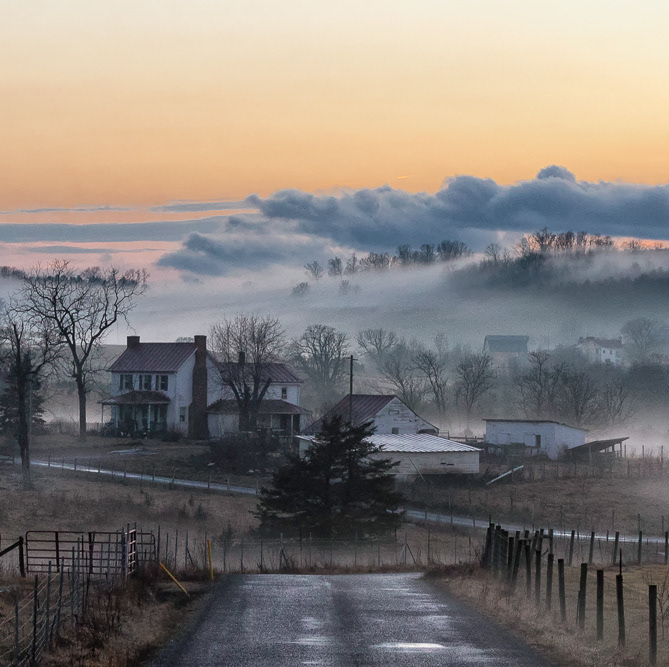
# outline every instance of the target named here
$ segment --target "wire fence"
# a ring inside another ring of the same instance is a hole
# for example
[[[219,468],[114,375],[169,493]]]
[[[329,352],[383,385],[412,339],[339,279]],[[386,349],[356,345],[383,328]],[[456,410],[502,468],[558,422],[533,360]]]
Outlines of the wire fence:
[[[104,534],[109,538],[99,543],[103,547],[96,551],[94,542],[80,534],[54,531],[29,531],[26,536],[26,564],[28,572],[23,584],[0,588],[0,633],[0,665],[37,665],[44,655],[57,641],[68,624],[82,624],[90,610],[102,603],[106,592],[117,587],[142,566],[155,561],[155,550],[138,550],[138,545],[153,543],[148,539],[138,540],[138,532],[129,526],[112,534]],[[59,551],[61,555],[58,561],[55,556]]]
[[[666,552],[648,550],[647,559],[643,558],[642,535],[627,548],[630,559],[625,561],[625,543],[617,533],[610,550],[600,550],[600,557],[596,558],[595,533],[591,533],[583,549],[583,541],[577,542],[573,530],[568,540],[558,540],[542,530],[511,533],[492,523],[487,530],[481,563],[497,580],[507,597],[526,598],[528,604],[534,604],[537,612],[555,616],[564,624],[573,624],[577,631],[598,641],[622,648],[631,645],[636,653],[645,644],[648,648],[650,665],[657,664],[658,618],[661,631],[661,639],[665,640],[665,630],[669,630],[669,572]],[[669,540],[669,534],[665,534],[664,547]]]

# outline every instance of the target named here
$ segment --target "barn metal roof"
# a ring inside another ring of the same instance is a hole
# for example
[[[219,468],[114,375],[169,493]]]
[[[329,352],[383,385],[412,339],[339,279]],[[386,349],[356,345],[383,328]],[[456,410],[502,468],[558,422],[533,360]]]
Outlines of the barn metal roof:
[[[157,343],[140,343],[127,348],[111,366],[111,372],[129,373],[134,372],[169,373],[177,372],[190,356],[195,353],[196,347],[195,343],[191,342]]]
[[[299,377],[295,375],[287,365],[282,363],[268,363],[263,365],[261,378],[263,382],[270,378],[273,384],[302,384],[303,382]],[[235,378],[239,372],[239,364],[235,362],[216,362],[224,375],[227,371]],[[249,375],[252,371],[252,364],[248,362],[245,366],[246,375]]]
[[[484,351],[487,345],[487,350],[492,353],[502,353],[525,354],[528,352],[528,348],[529,336],[523,335],[486,335],[484,342]]]
[[[366,439],[386,452],[417,453],[475,452],[481,452],[478,448],[437,436],[426,434],[407,434],[403,435],[389,434],[375,434]],[[297,436],[301,439],[311,442],[316,441],[316,436]]]
[[[352,394],[352,425],[357,426],[375,418],[377,414],[393,400],[398,397],[394,395],[374,395]],[[309,433],[316,433],[320,431],[321,425],[324,419],[330,420],[337,416],[349,421],[350,401],[349,395],[347,395],[320,419],[315,422],[307,429]]]
[[[587,430],[579,427],[575,427],[565,423],[546,419],[520,419],[498,418],[483,418],[483,421],[488,422],[513,423],[543,424],[554,424],[577,430],[584,432],[588,432]]]

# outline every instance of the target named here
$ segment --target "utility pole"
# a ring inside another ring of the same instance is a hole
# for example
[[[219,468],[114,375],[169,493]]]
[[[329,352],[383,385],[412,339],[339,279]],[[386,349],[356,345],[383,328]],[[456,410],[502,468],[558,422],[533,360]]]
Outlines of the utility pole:
[[[352,425],[353,411],[353,359],[354,361],[353,355],[350,355],[350,359],[349,388],[349,425],[353,426]]]

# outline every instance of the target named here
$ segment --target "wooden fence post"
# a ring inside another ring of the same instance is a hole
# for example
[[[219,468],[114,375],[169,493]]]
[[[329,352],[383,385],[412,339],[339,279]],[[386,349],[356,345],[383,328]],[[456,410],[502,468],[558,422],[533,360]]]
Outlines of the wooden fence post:
[[[588,562],[591,566],[593,562],[594,549],[595,537],[595,532],[594,529],[591,533],[590,539],[589,558]]]
[[[19,565],[20,575],[22,578],[26,578],[26,572],[24,556],[24,539],[22,535],[18,539],[19,561]]]
[[[572,530],[571,533],[569,549],[569,555],[568,564],[570,567],[572,566],[573,558],[574,543],[575,535],[575,530]]]
[[[652,666],[657,664],[657,585],[649,585],[649,661]]]
[[[624,606],[623,577],[622,573],[621,574],[616,575],[616,592],[617,604],[618,626],[618,646],[624,648],[625,646],[625,629]]]
[[[612,561],[612,565],[615,565],[617,561],[618,556],[618,552],[619,538],[620,534],[618,530],[615,533],[615,537],[613,550]]]
[[[529,541],[526,541],[525,546],[526,573],[526,593],[528,600],[531,596],[531,584],[532,586],[531,577],[531,553],[530,548],[531,546]]]
[[[641,530],[639,532],[638,542],[637,559],[637,560],[638,565],[641,565],[642,557],[642,538],[643,534]]]
[[[516,542],[514,562],[512,576],[512,586],[515,588],[516,583],[518,574],[520,561],[521,551],[523,547],[522,541],[520,539]]]
[[[514,546],[515,542],[514,537],[509,537],[508,540],[507,556],[506,571],[506,575],[505,577],[507,581],[511,581],[514,556]]]
[[[669,531],[665,531],[667,532],[664,532],[664,563],[666,566],[669,562]]]
[[[598,569],[597,572],[597,641],[603,641],[603,619],[604,597],[604,569]]]
[[[581,568],[578,601],[578,609],[577,616],[579,628],[580,630],[584,630],[585,624],[586,598],[587,573],[588,569],[588,563],[582,563]]]
[[[549,611],[552,605],[552,584],[553,576],[554,554],[549,552],[547,560],[546,585],[546,606]]]
[[[541,550],[537,549],[535,552],[535,605],[540,608],[541,596]]]
[[[558,559],[558,584],[559,600],[561,620],[563,623],[566,622],[566,604],[565,581],[565,568],[564,559]]]

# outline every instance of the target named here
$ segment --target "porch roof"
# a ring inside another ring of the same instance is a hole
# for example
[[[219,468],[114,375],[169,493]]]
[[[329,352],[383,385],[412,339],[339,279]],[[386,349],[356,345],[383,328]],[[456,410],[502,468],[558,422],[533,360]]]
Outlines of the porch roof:
[[[308,410],[283,400],[277,399],[264,399],[259,406],[259,414],[311,414]],[[239,414],[239,409],[237,401],[233,399],[219,399],[208,407],[208,413],[231,414]]]
[[[101,401],[102,405],[168,405],[170,402],[170,398],[161,392],[155,391],[145,391],[133,390],[110,398],[103,401]]]

